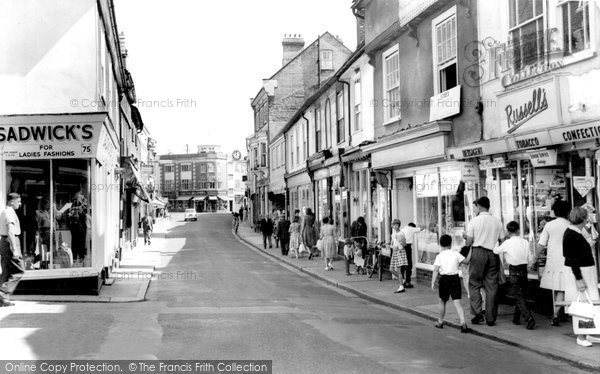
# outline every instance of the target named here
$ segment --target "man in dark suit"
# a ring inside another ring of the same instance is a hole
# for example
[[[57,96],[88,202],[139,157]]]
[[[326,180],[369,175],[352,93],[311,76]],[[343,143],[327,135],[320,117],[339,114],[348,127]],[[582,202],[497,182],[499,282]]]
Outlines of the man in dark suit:
[[[263,236],[263,241],[264,249],[268,248],[267,247],[267,240],[269,244],[269,248],[272,248],[272,241],[271,237],[273,233],[273,222],[267,214],[266,216],[261,219],[259,223],[260,225],[260,229]]]
[[[287,256],[289,251],[290,234],[289,231],[291,223],[287,218],[287,214],[282,213],[277,228],[277,236],[279,239],[281,247],[281,251],[282,255]]]

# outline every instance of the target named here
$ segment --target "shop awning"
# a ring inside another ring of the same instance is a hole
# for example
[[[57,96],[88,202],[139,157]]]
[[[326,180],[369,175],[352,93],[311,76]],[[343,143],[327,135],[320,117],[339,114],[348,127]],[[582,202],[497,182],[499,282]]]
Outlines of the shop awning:
[[[153,199],[151,203],[153,206],[160,207],[164,207],[166,204],[160,200],[158,199]]]
[[[148,203],[152,202],[147,192],[145,187],[142,182],[141,174],[134,164],[128,159],[126,163],[126,168],[127,174],[125,180],[126,185],[130,188],[135,189],[135,193],[139,198]]]
[[[212,201],[217,201],[219,198],[216,196],[208,196],[208,199]]]
[[[180,196],[175,199],[177,201],[187,201],[193,198],[190,196]]]
[[[204,200],[205,197],[201,196],[195,196],[194,198],[193,196],[193,201],[200,201]]]

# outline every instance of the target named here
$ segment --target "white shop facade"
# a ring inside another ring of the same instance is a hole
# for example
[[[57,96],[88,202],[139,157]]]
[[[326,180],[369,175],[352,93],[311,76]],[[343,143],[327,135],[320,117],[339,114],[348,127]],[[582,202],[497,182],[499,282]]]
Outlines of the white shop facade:
[[[22,206],[17,212],[20,221],[22,233],[20,239],[26,270],[17,292],[60,294],[74,293],[97,294],[104,278],[108,275],[119,248],[121,174],[117,136],[106,113],[87,113],[83,114],[0,115],[0,204],[5,207],[7,193],[15,192],[21,194]]]

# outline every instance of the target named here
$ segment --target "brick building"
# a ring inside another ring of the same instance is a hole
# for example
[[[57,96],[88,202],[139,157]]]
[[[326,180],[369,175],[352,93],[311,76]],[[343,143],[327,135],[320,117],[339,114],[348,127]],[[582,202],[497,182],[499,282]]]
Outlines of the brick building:
[[[160,182],[163,196],[169,199],[170,208],[175,211],[181,211],[187,208],[195,208],[197,212],[231,210],[238,207],[243,198],[244,190],[242,179],[245,174],[245,161],[241,160],[241,156],[229,155],[220,151],[220,146],[210,145],[200,145],[195,153],[161,155],[159,163],[160,167]]]
[[[252,199],[250,213],[254,219],[276,208],[283,208],[285,204],[285,188],[278,179],[271,181],[270,151],[270,141],[281,132],[287,122],[302,105],[306,99],[315,93],[324,82],[328,80],[350,55],[350,51],[340,40],[326,31],[304,49],[304,39],[299,35],[286,35],[282,42],[283,53],[282,68],[263,82],[263,86],[251,102],[254,113],[254,134],[247,138],[249,179],[248,185]],[[278,149],[280,157],[284,154],[282,149]]]

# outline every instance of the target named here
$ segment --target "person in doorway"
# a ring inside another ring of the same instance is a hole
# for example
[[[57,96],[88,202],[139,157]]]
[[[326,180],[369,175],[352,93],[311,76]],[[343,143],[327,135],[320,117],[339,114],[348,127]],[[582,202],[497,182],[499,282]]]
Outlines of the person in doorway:
[[[570,207],[567,202],[559,200],[553,204],[552,211],[557,218],[545,224],[539,239],[537,252],[534,263],[537,263],[540,256],[545,250],[546,254],[546,262],[543,274],[541,275],[540,288],[552,290],[553,304],[553,318],[551,324],[553,326],[560,326],[560,321],[565,322],[568,320],[563,308],[555,304],[565,300],[566,279],[566,275],[570,273],[570,269],[565,264],[565,259],[563,255],[563,241],[564,233],[570,225],[568,218]]]
[[[432,277],[431,286],[432,290],[435,290],[435,286],[438,275],[440,275],[439,286],[439,314],[438,321],[435,325],[436,328],[443,328],[444,319],[446,308],[446,304],[450,297],[451,297],[455,306],[460,321],[462,333],[469,333],[473,331],[467,326],[465,319],[464,311],[460,302],[462,295],[462,288],[460,279],[458,274],[459,266],[465,259],[460,253],[451,249],[452,239],[449,235],[442,235],[439,242],[441,249],[434,262],[434,269]]]
[[[413,264],[412,255],[412,245],[414,241],[414,234],[420,231],[412,221],[407,226],[402,229],[405,239],[406,243],[404,247],[408,263],[405,268],[402,275],[404,279],[404,287],[409,289],[414,287],[411,282],[412,270]]]
[[[591,300],[597,300],[600,298],[597,285],[598,281],[594,257],[591,246],[584,235],[583,230],[588,218],[588,213],[584,208],[576,207],[571,210],[569,216],[570,226],[566,229],[563,239],[563,255],[565,259],[565,266],[570,267],[571,273],[567,274],[566,278],[565,301],[570,302],[577,300],[580,294],[587,294]],[[600,337],[589,335],[578,335],[576,341],[578,345],[585,347],[589,347],[594,343],[600,343]],[[595,307],[596,313],[600,313],[600,307]],[[580,323],[577,319],[573,323]],[[585,299],[587,296],[580,295]]]
[[[265,217],[261,218],[259,225],[260,225],[260,230],[262,234],[263,238],[263,243],[264,249],[267,249],[267,241],[270,249],[271,247],[272,249],[272,241],[271,237],[273,233],[273,222],[270,217],[267,215]]]
[[[10,297],[16,288],[24,273],[25,269],[20,244],[18,237],[21,233],[21,229],[19,219],[15,211],[21,207],[21,198],[19,194],[15,193],[9,193],[7,197],[7,207],[0,215],[0,264],[2,272],[0,276],[0,307],[11,306],[15,304],[10,301]]]
[[[144,240],[144,245],[150,245],[151,243],[151,234],[153,230],[153,220],[151,216],[147,213],[146,213],[144,217],[142,219],[142,224]]]
[[[308,259],[310,260],[314,257],[315,253],[315,248],[317,240],[316,235],[317,237],[316,231],[314,226],[315,222],[315,217],[310,208],[306,208],[306,213],[303,219],[302,231],[301,234],[303,243],[310,252]]]
[[[531,331],[535,326],[535,321],[532,314],[526,304],[524,295],[527,289],[528,284],[527,273],[527,268],[530,261],[529,242],[520,237],[520,226],[516,221],[510,221],[506,227],[509,238],[498,247],[493,250],[495,254],[499,255],[503,263],[508,263],[510,291],[515,300],[515,305],[513,317],[513,324],[520,325],[520,317],[522,314],[527,323],[526,328]]]
[[[277,227],[277,236],[279,240],[281,248],[281,252],[283,256],[287,256],[290,248],[290,226],[291,224],[284,213],[282,211]]]
[[[408,264],[407,255],[405,250],[406,240],[403,232],[400,228],[402,222],[398,219],[394,219],[392,222],[392,232],[391,236],[392,256],[390,267],[391,268],[396,270],[399,281],[399,288],[393,293],[401,293],[405,292],[405,283],[403,279],[403,275],[406,271],[405,269]]]
[[[243,222],[244,214],[244,208],[242,207],[241,206],[238,212],[239,216],[239,221],[242,222]]]
[[[322,242],[322,255],[325,262],[325,270],[334,270],[332,263],[334,257],[337,251],[335,226],[330,223],[329,217],[325,217],[322,221],[323,223],[320,229],[320,238]]]
[[[466,232],[466,246],[472,246],[469,270],[469,281],[471,312],[474,317],[471,321],[474,325],[484,322],[482,311],[482,296],[479,289],[485,288],[485,320],[488,326],[494,326],[496,321],[498,308],[496,299],[499,281],[499,257],[492,252],[495,247],[504,236],[501,221],[489,213],[490,203],[488,197],[484,196],[474,202],[474,211],[479,214],[468,224]]]

